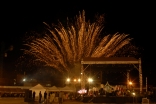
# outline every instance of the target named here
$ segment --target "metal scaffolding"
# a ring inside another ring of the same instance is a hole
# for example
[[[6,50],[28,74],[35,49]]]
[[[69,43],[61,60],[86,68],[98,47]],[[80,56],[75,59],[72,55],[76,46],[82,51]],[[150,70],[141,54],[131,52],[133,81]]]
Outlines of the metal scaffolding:
[[[139,77],[140,89],[140,93],[142,93],[142,85],[143,87],[142,74],[141,59],[142,58],[137,59],[133,57],[106,57],[108,58],[102,57],[98,58],[92,57],[86,57],[82,59],[81,62],[81,74],[82,72],[81,77],[81,88],[84,89],[85,87],[85,82],[84,78],[85,72],[84,74],[84,69],[83,65],[86,64],[133,64],[135,68],[139,71]],[[137,63],[138,67],[136,65]]]

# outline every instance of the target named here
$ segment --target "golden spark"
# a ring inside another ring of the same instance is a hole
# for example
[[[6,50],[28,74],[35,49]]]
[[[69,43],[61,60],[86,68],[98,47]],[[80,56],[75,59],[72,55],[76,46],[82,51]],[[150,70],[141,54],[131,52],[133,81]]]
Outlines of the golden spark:
[[[45,23],[44,23],[47,27],[48,32],[47,32],[43,38],[38,38],[29,43],[24,44],[30,48],[24,50],[24,54],[31,55],[35,57],[35,61],[43,62],[46,66],[49,66],[55,68],[55,69],[61,71],[59,72],[77,73],[76,69],[77,70],[81,71],[80,70],[79,68],[76,68],[78,64],[80,64],[81,59],[84,57],[111,57],[115,55],[121,49],[128,44],[130,44],[131,38],[127,37],[130,35],[126,34],[121,34],[117,33],[112,35],[107,35],[102,38],[99,38],[100,35],[104,27],[103,24],[103,15],[99,16],[96,20],[95,22],[91,23],[90,21],[86,21],[85,16],[85,11],[81,11],[83,12],[76,16],[76,20],[73,22],[69,22],[71,21],[67,20],[67,26],[64,26],[61,22],[56,26],[52,27]]]

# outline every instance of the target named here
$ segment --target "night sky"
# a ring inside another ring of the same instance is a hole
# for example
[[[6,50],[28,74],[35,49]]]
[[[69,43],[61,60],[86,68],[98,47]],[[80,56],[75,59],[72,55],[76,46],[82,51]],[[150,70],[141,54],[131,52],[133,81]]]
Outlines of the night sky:
[[[68,1],[64,2],[59,1],[51,2],[35,2],[37,3],[29,2],[13,2],[1,3],[1,30],[0,41],[4,41],[6,50],[10,45],[14,45],[14,51],[8,52],[8,56],[5,60],[6,70],[15,70],[15,66],[14,64],[22,53],[21,48],[23,48],[22,42],[24,39],[26,32],[33,31],[40,31],[44,26],[43,22],[50,24],[52,23],[57,24],[58,19],[65,24],[67,17],[72,18],[79,14],[79,11],[85,10],[86,14],[86,19],[90,19],[93,20],[96,14],[105,14],[105,23],[104,34],[113,34],[117,32],[122,33],[130,34],[130,36],[134,39],[134,43],[139,47],[143,49],[142,53],[143,71],[143,78],[148,77],[150,84],[156,84],[156,79],[154,76],[156,73],[154,70],[156,69],[155,62],[156,55],[155,46],[154,41],[155,43],[155,35],[154,31],[155,25],[155,11],[154,2],[149,2],[144,1],[138,2],[127,1],[121,2],[116,1],[116,2],[109,0],[94,0],[86,2],[79,1],[69,2]]]

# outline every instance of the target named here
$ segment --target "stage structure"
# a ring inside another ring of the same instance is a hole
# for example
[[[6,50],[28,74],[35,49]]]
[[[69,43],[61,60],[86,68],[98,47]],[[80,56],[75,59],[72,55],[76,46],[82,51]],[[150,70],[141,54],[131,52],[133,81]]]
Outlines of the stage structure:
[[[85,72],[84,64],[130,64],[134,65],[134,66],[139,72],[139,77],[140,89],[140,93],[142,93],[142,85],[143,87],[142,74],[141,59],[139,59],[141,58],[137,59],[133,57],[102,57],[98,58],[92,57],[86,57],[82,59],[81,62],[81,89],[85,89],[85,79],[84,81],[85,77],[85,73],[84,70]],[[127,85],[129,82],[129,75],[127,79]]]

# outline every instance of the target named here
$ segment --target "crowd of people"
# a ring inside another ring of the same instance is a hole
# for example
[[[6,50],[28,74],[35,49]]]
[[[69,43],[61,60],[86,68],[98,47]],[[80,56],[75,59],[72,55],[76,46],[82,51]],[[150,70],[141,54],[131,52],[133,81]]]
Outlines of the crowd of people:
[[[24,92],[20,93],[12,92],[0,92],[0,97],[24,97],[25,96]]]
[[[54,102],[58,102],[59,104],[63,104],[62,103],[64,99],[65,93],[61,92],[63,91],[55,92],[48,92],[48,93],[45,91],[43,96],[40,90],[38,99],[39,103],[46,102],[44,103],[52,104]],[[36,92],[34,91],[32,95],[34,97],[32,97],[35,102],[35,98],[36,96],[35,97]]]
[[[25,91],[23,89],[19,88],[0,88],[0,97],[24,97],[25,95]]]

